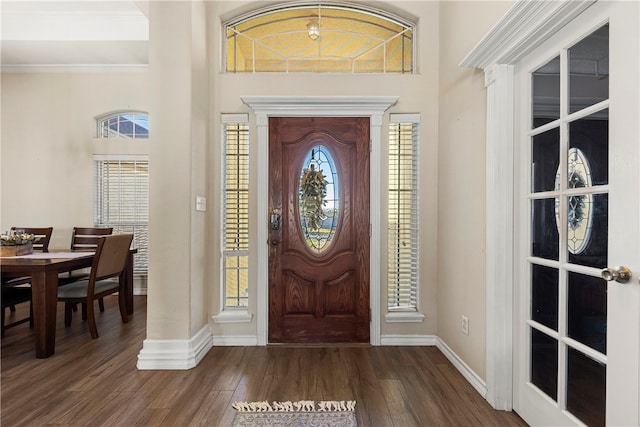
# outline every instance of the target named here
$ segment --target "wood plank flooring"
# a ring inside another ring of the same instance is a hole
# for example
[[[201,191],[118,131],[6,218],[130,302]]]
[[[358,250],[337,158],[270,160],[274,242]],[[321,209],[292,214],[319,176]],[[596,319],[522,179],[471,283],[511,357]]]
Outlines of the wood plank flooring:
[[[275,346],[261,347],[214,347],[195,369],[184,371],[138,371],[135,364],[146,333],[146,297],[135,297],[135,313],[128,324],[121,324],[116,297],[106,297],[106,312],[97,314],[99,338],[92,341],[86,324],[76,312],[70,328],[64,328],[62,305],[58,307],[56,353],[48,359],[35,359],[32,333],[27,323],[8,330],[1,345],[1,426],[92,425],[119,426],[231,426],[235,412],[231,405],[234,401],[281,400],[356,400],[358,425],[379,427],[414,426],[526,426],[516,413],[493,410],[435,347],[380,347],[358,346],[294,347]]]

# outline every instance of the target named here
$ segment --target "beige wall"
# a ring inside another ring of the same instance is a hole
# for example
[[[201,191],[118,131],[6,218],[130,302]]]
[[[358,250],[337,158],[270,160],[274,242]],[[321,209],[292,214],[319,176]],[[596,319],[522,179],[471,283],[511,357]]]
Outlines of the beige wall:
[[[475,69],[461,69],[458,64],[511,6],[511,2],[447,1],[440,4],[440,91],[438,207],[438,336],[481,377],[485,378],[486,303],[485,270],[485,139],[486,98],[483,72]],[[469,320],[469,335],[462,334],[461,318],[464,314]]]
[[[239,99],[246,95],[399,95],[399,100],[390,113],[421,113],[421,149],[420,309],[427,317],[422,324],[387,324],[381,319],[382,335],[439,335],[479,376],[484,376],[485,329],[484,238],[484,144],[485,94],[482,72],[457,67],[461,59],[511,5],[505,2],[390,1],[391,11],[418,21],[418,73],[411,75],[367,75],[277,74],[237,75],[220,73],[220,20],[253,7],[255,2],[228,1],[203,4],[186,2],[151,2],[150,72],[146,73],[38,73],[2,75],[2,202],[0,223],[2,231],[15,224],[55,226],[53,247],[66,247],[72,226],[93,222],[92,155],[99,152],[151,152],[151,207],[148,339],[187,339],[206,325],[220,307],[220,113],[251,112]],[[122,108],[151,110],[153,142],[94,141],[93,116]],[[212,325],[215,335],[250,335],[256,333],[255,317],[252,323]],[[195,195],[207,195],[209,209],[204,213],[194,211]],[[470,319],[470,336],[460,333],[460,316],[465,313]],[[386,289],[384,265],[380,265],[382,311],[383,318]],[[251,233],[255,236],[258,219],[265,216],[253,210]],[[256,295],[254,271],[249,295]],[[256,313],[255,298],[248,311]],[[388,139],[383,131],[383,154]],[[201,40],[208,30],[208,45]]]
[[[149,110],[147,73],[2,73],[1,78],[1,190],[0,231],[8,230],[12,226],[54,226],[51,248],[69,248],[72,226],[93,226],[93,154],[148,154],[149,141],[96,140],[95,116],[121,109]]]

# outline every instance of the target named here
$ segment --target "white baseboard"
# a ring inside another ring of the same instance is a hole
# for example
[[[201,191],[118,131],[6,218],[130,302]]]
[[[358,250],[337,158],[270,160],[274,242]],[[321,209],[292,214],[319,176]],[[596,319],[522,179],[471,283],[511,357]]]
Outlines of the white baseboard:
[[[433,335],[381,335],[380,342],[382,346],[435,346],[436,344],[437,337]]]
[[[142,370],[185,370],[194,368],[213,346],[258,346],[258,340],[256,335],[212,335],[208,324],[189,340],[144,340],[143,347],[138,356],[137,369]],[[461,359],[451,349],[447,344],[438,337],[433,335],[381,335],[381,346],[436,346],[463,376],[478,392],[486,400],[486,383]]]
[[[257,335],[227,335],[223,336],[219,335],[213,335],[213,346],[257,346],[258,344]]]
[[[487,392],[486,387],[486,382],[480,377],[460,358],[456,355],[446,343],[439,338],[436,337],[436,346],[458,370],[464,377],[478,392],[482,397],[486,399]]]
[[[140,370],[187,370],[195,367],[212,347],[213,343],[212,337],[209,325],[206,325],[189,340],[153,340],[147,339],[143,341],[143,347],[138,356],[137,368]]]

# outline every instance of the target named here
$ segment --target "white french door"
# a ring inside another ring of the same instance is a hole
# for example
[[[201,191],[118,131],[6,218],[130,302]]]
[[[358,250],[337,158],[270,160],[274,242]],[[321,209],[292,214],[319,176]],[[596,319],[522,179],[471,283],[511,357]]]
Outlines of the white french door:
[[[520,108],[517,129],[517,151],[521,162],[517,168],[516,220],[518,233],[515,294],[516,306],[514,332],[514,408],[530,425],[587,425],[636,426],[640,424],[639,402],[640,326],[640,118],[638,2],[610,2],[600,1],[589,8],[516,65],[517,104]]]

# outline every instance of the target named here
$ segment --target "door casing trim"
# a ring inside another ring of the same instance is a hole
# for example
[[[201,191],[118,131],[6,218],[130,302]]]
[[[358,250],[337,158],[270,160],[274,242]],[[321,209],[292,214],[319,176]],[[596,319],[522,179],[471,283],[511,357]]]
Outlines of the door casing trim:
[[[266,218],[258,222],[256,242],[268,242],[267,216],[268,212],[268,155],[269,139],[268,120],[269,116],[290,117],[310,116],[355,117],[369,117],[371,145],[370,156],[370,218],[371,226],[370,249],[370,300],[371,315],[370,330],[370,344],[380,345],[380,328],[381,320],[380,270],[374,266],[382,265],[380,246],[381,240],[381,178],[378,172],[382,165],[381,145],[383,113],[398,101],[398,96],[364,96],[348,97],[338,96],[316,97],[282,96],[242,96],[241,101],[255,112],[257,131],[257,206],[258,218]],[[256,300],[257,344],[263,346],[268,344],[268,245],[257,245],[257,283]]]
[[[478,44],[461,62],[459,66],[478,68],[484,70],[487,93],[486,142],[486,276],[486,399],[496,409],[511,410],[513,406],[513,335],[514,261],[513,256],[515,245],[513,228],[515,223],[513,184],[516,172],[513,167],[515,159],[515,136],[514,132],[516,101],[514,75],[514,65],[520,60],[598,0],[569,0],[561,2],[540,2],[518,1],[482,39]]]

